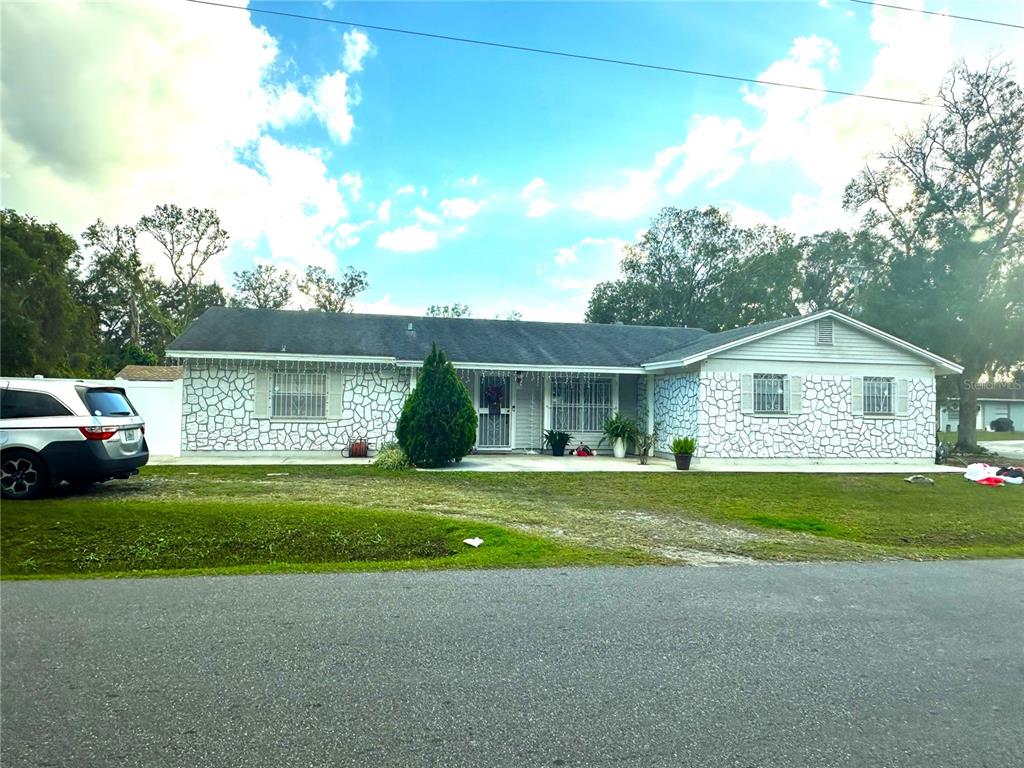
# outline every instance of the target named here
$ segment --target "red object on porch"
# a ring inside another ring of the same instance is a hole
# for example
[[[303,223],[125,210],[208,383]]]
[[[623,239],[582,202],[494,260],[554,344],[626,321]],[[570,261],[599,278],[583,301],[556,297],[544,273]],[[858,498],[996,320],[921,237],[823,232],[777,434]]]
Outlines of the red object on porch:
[[[350,444],[349,455],[350,458],[367,458],[369,446],[367,441],[363,440],[357,440]]]

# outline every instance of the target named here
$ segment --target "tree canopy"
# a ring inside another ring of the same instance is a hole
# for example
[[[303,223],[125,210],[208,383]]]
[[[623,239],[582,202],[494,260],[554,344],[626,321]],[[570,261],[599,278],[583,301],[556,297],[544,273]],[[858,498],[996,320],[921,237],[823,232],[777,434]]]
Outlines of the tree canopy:
[[[366,273],[349,266],[341,278],[331,277],[323,267],[315,266],[306,268],[304,277],[298,283],[299,290],[311,299],[315,308],[326,312],[343,312],[351,308],[351,300],[369,286]]]
[[[230,301],[230,306],[249,307],[264,309],[282,309],[290,303],[292,295],[293,275],[286,270],[280,269],[271,264],[258,264],[253,269],[234,272],[234,294]]]
[[[759,322],[798,312],[792,288],[798,279],[799,251],[790,235],[778,227],[762,226],[747,228],[736,226],[728,214],[714,207],[699,209],[663,208],[638,243],[628,246],[621,264],[622,278],[595,286],[586,315],[587,322],[700,327],[710,330],[719,330]]]
[[[42,224],[31,218],[6,209],[0,215],[0,288],[0,369],[5,376],[30,376],[38,374],[53,376],[90,375],[95,372],[96,328],[93,313],[77,299],[81,289],[78,272],[81,257],[76,241],[53,224]]]
[[[976,383],[980,376],[1007,373],[1024,359],[1024,229],[1019,218],[1024,197],[1024,92],[1011,76],[1009,64],[993,64],[974,72],[961,62],[951,70],[940,91],[941,110],[880,155],[878,163],[868,165],[846,188],[845,204],[852,210],[863,211],[863,228],[883,244],[863,293],[862,317],[872,323],[961,363],[965,369],[957,384],[960,411],[958,443],[975,444]]]

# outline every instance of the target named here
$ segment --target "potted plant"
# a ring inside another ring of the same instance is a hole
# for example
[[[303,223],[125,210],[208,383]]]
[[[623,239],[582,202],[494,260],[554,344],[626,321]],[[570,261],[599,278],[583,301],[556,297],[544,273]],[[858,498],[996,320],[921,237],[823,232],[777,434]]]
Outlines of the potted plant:
[[[672,442],[670,447],[675,458],[676,468],[679,470],[689,470],[691,460],[696,448],[696,440],[691,437],[677,437]]]
[[[636,448],[639,455],[639,464],[643,465],[647,465],[650,456],[653,451],[657,441],[660,425],[656,422],[651,432],[643,432],[638,430],[635,439]]]
[[[602,428],[604,435],[599,444],[603,444],[607,440],[611,442],[614,456],[618,458],[624,458],[626,454],[626,442],[631,439],[635,440],[638,430],[635,421],[617,412],[605,419]]]
[[[544,444],[550,446],[552,451],[552,456],[563,456],[564,454],[566,445],[572,440],[572,435],[568,432],[550,429],[544,431]]]

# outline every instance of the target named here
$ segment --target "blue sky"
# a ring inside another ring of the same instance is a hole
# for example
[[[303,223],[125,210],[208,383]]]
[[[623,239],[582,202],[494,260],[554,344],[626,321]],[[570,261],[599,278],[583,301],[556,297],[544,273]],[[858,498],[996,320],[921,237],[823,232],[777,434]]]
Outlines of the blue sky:
[[[422,39],[376,31],[187,4],[95,5],[4,6],[3,203],[79,232],[91,220],[128,221],[164,200],[216,207],[233,237],[233,249],[210,270],[218,279],[263,260],[297,271],[310,264],[366,269],[372,287],[358,301],[363,311],[421,312],[431,303],[463,302],[483,318],[518,310],[527,318],[580,320],[594,282],[614,277],[621,253],[662,206],[722,205],[742,223],[771,222],[804,233],[852,223],[839,204],[843,185],[868,157],[927,114],[925,109]],[[829,0],[781,3],[251,3],[261,8],[841,89],[915,98],[933,93],[943,74],[958,56],[977,62],[992,48],[1018,61],[1021,32]],[[1024,14],[1017,3],[952,3],[917,6],[1020,23]],[[36,97],[41,82],[54,91],[44,104]],[[45,57],[37,42],[44,37],[54,43]]]

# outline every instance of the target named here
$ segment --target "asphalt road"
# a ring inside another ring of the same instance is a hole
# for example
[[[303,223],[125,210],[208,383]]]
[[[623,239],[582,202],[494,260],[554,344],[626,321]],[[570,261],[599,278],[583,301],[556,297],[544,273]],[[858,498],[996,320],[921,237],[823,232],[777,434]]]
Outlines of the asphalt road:
[[[4,767],[29,766],[734,766],[746,768],[796,766],[1020,766],[1024,740],[1024,562],[907,563],[413,573],[2,583],[2,737],[0,759]]]

